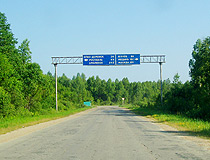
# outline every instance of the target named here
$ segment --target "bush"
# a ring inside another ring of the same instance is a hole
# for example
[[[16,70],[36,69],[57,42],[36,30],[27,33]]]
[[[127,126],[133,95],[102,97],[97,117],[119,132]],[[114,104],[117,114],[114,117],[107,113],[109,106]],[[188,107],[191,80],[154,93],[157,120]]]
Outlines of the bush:
[[[27,109],[23,107],[19,107],[16,111],[16,115],[22,117],[32,116],[34,114],[31,112]]]
[[[11,105],[11,97],[9,93],[5,91],[1,86],[0,89],[0,113],[1,117],[5,117],[14,116],[16,113],[15,107],[12,103]]]

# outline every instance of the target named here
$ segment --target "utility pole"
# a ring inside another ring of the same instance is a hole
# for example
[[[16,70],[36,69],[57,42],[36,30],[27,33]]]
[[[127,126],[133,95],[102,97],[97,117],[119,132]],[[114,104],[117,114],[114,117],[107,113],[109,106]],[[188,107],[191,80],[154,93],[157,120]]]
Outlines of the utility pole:
[[[56,96],[55,94],[56,102],[56,111],[58,111],[57,97],[57,63],[54,64],[55,68],[55,90]]]

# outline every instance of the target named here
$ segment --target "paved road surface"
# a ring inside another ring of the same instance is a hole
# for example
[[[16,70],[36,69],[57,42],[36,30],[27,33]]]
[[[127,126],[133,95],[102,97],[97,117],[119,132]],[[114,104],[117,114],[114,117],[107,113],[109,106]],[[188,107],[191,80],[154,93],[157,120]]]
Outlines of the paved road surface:
[[[176,160],[185,159],[195,160],[206,159],[210,159],[210,151],[194,142],[182,138],[180,134],[174,134],[173,132],[165,131],[155,124],[151,122],[136,116],[127,110],[122,109],[118,107],[98,107],[97,109],[88,113],[41,130],[17,139],[4,143],[0,144],[0,160],[11,160],[9,159],[17,160],[153,160],[157,159],[162,160],[168,160],[172,159]]]

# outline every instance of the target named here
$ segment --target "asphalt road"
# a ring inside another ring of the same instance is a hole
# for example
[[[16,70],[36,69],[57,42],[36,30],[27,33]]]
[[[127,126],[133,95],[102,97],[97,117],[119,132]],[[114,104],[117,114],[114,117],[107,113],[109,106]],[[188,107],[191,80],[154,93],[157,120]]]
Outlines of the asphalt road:
[[[166,160],[175,159],[173,160],[188,159],[193,160],[210,159],[210,150],[192,141],[184,139],[181,132],[176,132],[163,130],[160,126],[136,115],[127,110],[117,107],[98,107],[98,108],[86,114],[72,118],[63,122],[35,132],[11,141],[0,144],[0,159],[3,160],[80,160],[156,160],[154,159]]]

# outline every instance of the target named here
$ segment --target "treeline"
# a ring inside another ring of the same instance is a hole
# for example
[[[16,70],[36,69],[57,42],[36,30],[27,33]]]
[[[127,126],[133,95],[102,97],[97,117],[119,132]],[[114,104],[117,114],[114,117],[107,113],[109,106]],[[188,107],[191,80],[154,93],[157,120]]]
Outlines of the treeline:
[[[58,99],[60,109],[69,108],[73,104],[83,104],[84,101],[90,101],[96,105],[108,105],[123,104],[121,103],[140,105],[142,106],[155,105],[160,93],[160,82],[149,82],[151,81],[145,82],[129,82],[128,78],[123,78],[120,82],[117,78],[114,82],[110,78],[106,81],[101,79],[97,76],[96,77],[92,76],[87,79],[86,78],[84,73],[80,74],[79,73],[71,79],[67,78],[65,74],[58,78]],[[47,76],[51,77],[52,82],[54,83],[54,76],[50,73],[48,73]],[[167,80],[163,82],[163,86],[169,86],[166,84],[171,82]]]
[[[113,81],[109,79],[106,81],[99,78],[98,76],[86,78],[84,74],[78,74],[71,79],[65,76],[65,74],[58,78],[58,105],[59,111],[63,111],[75,108],[83,107],[83,101],[92,101],[93,104],[100,105],[110,105],[126,103],[142,107],[153,107],[176,114],[183,114],[190,117],[197,118],[201,118],[206,120],[210,119],[210,50],[210,39],[208,36],[206,39],[197,41],[192,52],[192,58],[189,63],[191,80],[183,83],[179,80],[179,76],[177,73],[174,77],[173,82],[168,79],[163,81],[163,101],[161,104],[160,91],[160,81],[134,82],[129,82],[128,78]],[[39,114],[50,114],[51,112],[55,112],[55,78],[50,72],[44,74],[37,63],[33,63],[31,57],[31,52],[29,46],[29,42],[26,38],[17,48],[18,41],[14,36],[7,21],[6,16],[2,13],[0,13],[0,118],[19,116],[33,116]]]
[[[9,117],[17,115],[32,115],[39,112],[43,109],[48,108],[54,105],[54,100],[53,89],[50,77],[44,74],[37,63],[32,63],[31,56],[31,52],[29,46],[29,42],[27,39],[22,42],[20,46],[16,47],[18,42],[11,31],[10,26],[7,22],[6,16],[2,13],[0,13],[0,117]]]
[[[18,42],[14,36],[7,21],[6,15],[0,12],[0,118],[5,118],[17,116],[32,116],[40,114],[48,114],[55,111],[55,82],[54,78],[51,73],[44,75],[38,63],[32,63],[31,54],[32,54],[29,47],[29,42],[26,38],[19,46],[17,46]],[[72,108],[82,107],[83,101],[88,100],[92,100],[92,97],[90,93],[86,88],[86,82],[83,76],[78,76],[71,80],[64,76],[58,78],[59,83],[58,87],[59,97],[59,107],[60,111],[65,110]]]

